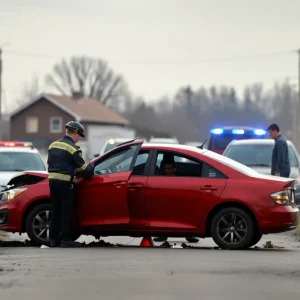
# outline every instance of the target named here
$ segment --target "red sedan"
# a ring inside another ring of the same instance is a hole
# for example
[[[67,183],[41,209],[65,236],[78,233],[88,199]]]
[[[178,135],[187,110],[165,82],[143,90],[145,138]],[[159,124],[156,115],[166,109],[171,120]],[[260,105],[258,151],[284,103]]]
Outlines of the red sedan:
[[[99,157],[92,160],[95,164],[94,177],[79,183],[77,187],[78,198],[74,212],[74,240],[81,235],[106,236],[125,236],[140,237],[144,236],[195,237],[212,237],[216,244],[222,248],[231,249],[244,249],[255,245],[261,238],[262,234],[282,232],[296,229],[298,222],[297,216],[298,212],[294,202],[294,180],[261,174],[235,161],[208,150],[202,150],[194,146],[163,144],[143,144],[143,140],[136,140],[121,145]],[[49,237],[49,225],[51,213],[47,172],[33,172],[27,171],[12,178],[6,190],[0,194],[0,230],[22,233],[26,232],[31,240],[38,245],[47,244]],[[166,159],[172,157],[175,174],[163,173],[162,161]]]

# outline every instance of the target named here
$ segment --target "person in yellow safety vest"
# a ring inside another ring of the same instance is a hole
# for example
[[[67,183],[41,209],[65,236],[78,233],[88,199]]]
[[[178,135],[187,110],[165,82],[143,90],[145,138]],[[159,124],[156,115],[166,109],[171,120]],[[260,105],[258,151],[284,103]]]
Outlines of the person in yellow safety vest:
[[[75,188],[75,184],[85,178],[93,176],[94,166],[87,164],[82,157],[82,152],[78,144],[80,137],[85,137],[84,128],[79,122],[71,121],[66,124],[66,135],[61,139],[54,142],[49,146],[48,153],[48,175],[51,201],[52,205],[52,211],[50,227],[50,247],[61,247],[65,248],[72,247],[81,247],[82,244],[74,242],[71,237],[72,223],[72,213],[76,198]]]

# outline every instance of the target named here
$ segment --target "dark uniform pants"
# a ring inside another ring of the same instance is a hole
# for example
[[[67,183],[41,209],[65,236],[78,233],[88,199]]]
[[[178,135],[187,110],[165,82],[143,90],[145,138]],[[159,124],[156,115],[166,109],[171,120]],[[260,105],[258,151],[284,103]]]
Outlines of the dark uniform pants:
[[[72,220],[72,213],[76,198],[75,189],[75,185],[74,183],[56,180],[49,180],[50,194],[52,206],[52,215],[50,227],[50,239],[56,240],[56,241],[60,240],[60,231],[61,233],[61,240],[68,241],[66,240],[71,240]]]

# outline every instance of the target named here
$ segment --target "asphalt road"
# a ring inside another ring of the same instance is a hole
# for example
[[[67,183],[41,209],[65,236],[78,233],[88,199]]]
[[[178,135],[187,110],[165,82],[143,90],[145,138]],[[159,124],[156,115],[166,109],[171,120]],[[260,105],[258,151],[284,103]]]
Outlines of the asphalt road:
[[[104,300],[109,299],[132,300],[139,299],[143,300],[152,299],[222,299],[226,300],[267,299],[300,299],[300,249],[297,241],[294,237],[286,236],[269,236],[265,241],[274,239],[274,244],[285,243],[288,248],[278,249],[257,249],[241,251],[214,250],[211,240],[197,244],[202,249],[177,249],[126,247],[114,248],[50,249],[31,248],[0,248],[0,299],[21,300],[41,299]],[[132,238],[123,238],[123,242],[130,242]],[[109,240],[119,242],[117,237]],[[137,240],[132,244],[138,244]]]

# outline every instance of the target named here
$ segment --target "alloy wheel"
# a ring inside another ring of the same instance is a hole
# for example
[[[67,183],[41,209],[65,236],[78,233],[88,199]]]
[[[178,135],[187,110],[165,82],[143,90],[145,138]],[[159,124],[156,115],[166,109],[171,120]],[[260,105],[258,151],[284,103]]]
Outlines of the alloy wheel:
[[[51,215],[51,211],[47,210],[46,211],[42,211],[37,214],[33,220],[32,227],[33,232],[36,237],[40,240],[44,242],[48,242],[50,238],[49,236],[50,232]]]
[[[217,224],[217,234],[220,239],[223,242],[227,244],[232,245],[240,244],[246,237],[248,233],[248,225],[244,217],[236,213],[231,213],[223,215],[218,221]]]

